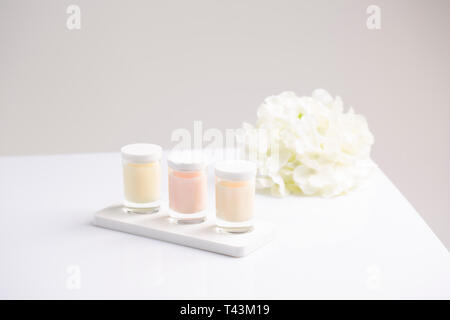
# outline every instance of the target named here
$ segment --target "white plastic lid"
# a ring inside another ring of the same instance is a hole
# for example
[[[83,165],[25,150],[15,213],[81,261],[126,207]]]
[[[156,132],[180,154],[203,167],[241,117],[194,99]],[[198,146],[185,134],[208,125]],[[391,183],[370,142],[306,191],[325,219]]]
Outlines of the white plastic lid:
[[[196,171],[201,170],[205,168],[207,163],[205,155],[201,151],[195,150],[178,150],[176,151],[172,151],[168,157],[168,166],[174,170],[187,171]]]
[[[227,160],[225,161],[220,161],[216,163],[215,168],[215,173],[217,177],[228,180],[237,181],[243,181],[247,180],[252,179],[256,176],[256,166],[253,162],[241,160]]]
[[[125,146],[121,148],[122,159],[128,161],[132,163],[148,163],[157,161],[161,159],[162,155],[162,150],[161,146],[155,144],[139,143],[134,144],[130,144]]]

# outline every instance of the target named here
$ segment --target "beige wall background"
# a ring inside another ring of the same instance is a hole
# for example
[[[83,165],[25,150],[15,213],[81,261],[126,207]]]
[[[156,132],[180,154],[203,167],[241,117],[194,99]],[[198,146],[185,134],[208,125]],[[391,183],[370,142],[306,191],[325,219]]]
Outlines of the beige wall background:
[[[254,122],[257,108],[266,96],[290,89],[302,95],[320,87],[342,97],[345,103],[366,116],[376,139],[372,157],[412,203],[444,243],[450,248],[450,126],[450,40],[450,0],[352,0],[278,1],[244,0],[217,1],[209,0],[174,1],[44,0],[40,1],[0,0],[0,155],[16,155],[116,151],[124,144],[136,141],[150,141],[170,147],[170,134],[174,128],[192,128],[194,120],[202,120],[205,128],[238,128],[244,120]],[[66,27],[66,7],[75,3],[81,7],[81,30],[69,31]],[[372,4],[381,7],[381,30],[367,30],[367,7]]]

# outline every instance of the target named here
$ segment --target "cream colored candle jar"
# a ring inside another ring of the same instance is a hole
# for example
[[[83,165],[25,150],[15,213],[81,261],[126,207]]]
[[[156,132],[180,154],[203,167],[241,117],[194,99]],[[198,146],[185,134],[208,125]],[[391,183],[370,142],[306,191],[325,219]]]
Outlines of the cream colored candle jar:
[[[169,214],[176,223],[198,223],[202,222],[206,219],[207,197],[207,181],[206,162],[201,154],[188,151],[173,152],[169,155],[168,160]]]
[[[126,211],[138,213],[153,213],[159,211],[161,196],[161,166],[160,161],[162,154],[162,149],[159,145],[139,143],[124,146],[121,150],[123,166],[124,205]]]
[[[217,227],[221,230],[234,233],[247,232],[253,229],[254,200],[255,192],[255,183],[256,167],[254,163],[240,160],[233,160],[231,161],[223,161],[216,163],[215,170],[215,177],[216,219]]]

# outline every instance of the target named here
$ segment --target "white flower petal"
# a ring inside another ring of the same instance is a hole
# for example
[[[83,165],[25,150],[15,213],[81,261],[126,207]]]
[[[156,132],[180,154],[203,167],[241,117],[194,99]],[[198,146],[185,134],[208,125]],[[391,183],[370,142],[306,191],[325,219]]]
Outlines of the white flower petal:
[[[313,92],[311,97],[298,97],[292,92],[284,92],[279,95],[266,98],[258,110],[256,125],[244,124],[244,131],[248,133],[245,140],[247,152],[253,147],[266,158],[257,160],[259,176],[256,183],[258,188],[270,190],[274,195],[284,196],[290,193],[302,193],[308,195],[319,195],[325,197],[336,196],[345,193],[359,185],[368,174],[371,166],[370,152],[374,139],[363,116],[355,114],[351,107],[345,114],[342,99],[338,96],[334,99],[326,90],[318,89]],[[254,129],[266,130],[267,134],[263,145],[251,146],[250,132]],[[272,149],[276,144],[278,149]]]

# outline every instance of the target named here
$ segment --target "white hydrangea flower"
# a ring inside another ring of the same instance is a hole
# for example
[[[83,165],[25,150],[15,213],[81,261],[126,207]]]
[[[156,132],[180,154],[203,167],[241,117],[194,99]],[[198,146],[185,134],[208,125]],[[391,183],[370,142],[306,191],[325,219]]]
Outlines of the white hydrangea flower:
[[[256,145],[257,153],[265,156],[257,157],[258,173],[256,184],[258,189],[267,190],[278,196],[284,196],[290,193],[301,193],[307,195],[315,195],[330,197],[343,194],[356,187],[368,174],[371,168],[370,152],[374,139],[363,116],[355,114],[351,108],[345,113],[341,97],[333,98],[328,92],[322,89],[318,89],[313,92],[311,97],[298,97],[294,92],[284,92],[277,96],[268,97],[258,109],[256,125],[244,124],[244,137],[248,137],[252,129],[260,129],[267,133],[267,143]],[[245,139],[247,153],[252,147],[249,139]]]

